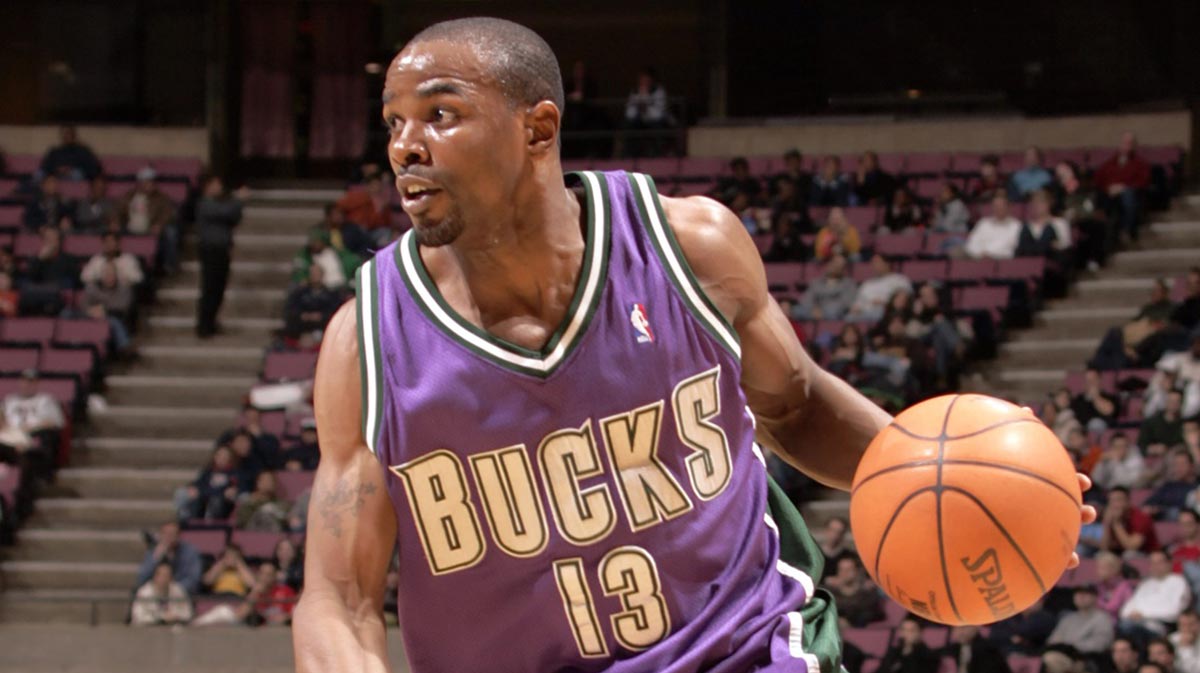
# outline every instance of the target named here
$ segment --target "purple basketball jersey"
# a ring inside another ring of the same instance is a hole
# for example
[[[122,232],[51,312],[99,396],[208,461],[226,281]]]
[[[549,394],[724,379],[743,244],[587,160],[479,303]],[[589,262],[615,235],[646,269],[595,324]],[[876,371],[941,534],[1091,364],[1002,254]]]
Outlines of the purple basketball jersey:
[[[364,435],[383,468],[398,520],[400,620],[410,664],[417,673],[604,671],[612,673],[789,671],[819,673],[817,658],[805,650],[801,608],[813,595],[812,578],[780,560],[778,531],[767,509],[767,475],[743,393],[738,336],[703,294],[666,223],[652,180],[642,175],[615,172],[571,174],[567,183],[583,184],[588,219],[584,259],[575,295],[562,324],[540,352],[508,343],[467,322],[445,302],[428,275],[411,231],[362,267],[358,280]]]

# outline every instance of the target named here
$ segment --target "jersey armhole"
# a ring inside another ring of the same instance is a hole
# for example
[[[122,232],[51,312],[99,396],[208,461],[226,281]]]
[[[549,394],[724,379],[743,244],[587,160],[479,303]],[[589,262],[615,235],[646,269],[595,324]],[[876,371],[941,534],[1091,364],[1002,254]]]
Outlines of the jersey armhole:
[[[736,331],[715,306],[706,294],[687,261],[662,208],[655,183],[650,176],[637,173],[629,173],[629,181],[635,193],[635,199],[648,235],[665,271],[692,314],[718,342],[736,358],[741,359],[740,341]]]
[[[376,444],[382,421],[383,388],[378,313],[378,282],[374,258],[359,266],[357,282],[356,312],[361,391],[361,426],[364,439],[371,452],[376,454]]]

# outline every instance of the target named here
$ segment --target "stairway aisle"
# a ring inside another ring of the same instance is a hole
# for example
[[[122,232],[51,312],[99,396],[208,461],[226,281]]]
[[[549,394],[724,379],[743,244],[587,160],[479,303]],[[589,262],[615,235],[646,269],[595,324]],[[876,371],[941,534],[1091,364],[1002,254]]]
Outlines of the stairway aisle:
[[[149,307],[137,343],[142,359],[131,365],[114,366],[107,378],[107,411],[92,413],[69,467],[60,470],[56,484],[36,504],[34,513],[19,532],[18,544],[6,552],[0,567],[0,622],[122,622],[137,568],[146,548],[141,534],[174,517],[172,494],[178,486],[192,479],[207,459],[218,434],[233,423],[245,393],[257,379],[271,332],[280,327],[292,256],[305,244],[305,232],[321,218],[320,202],[330,198],[330,192],[274,190],[258,193],[247,205],[235,238],[232,273],[220,320],[225,332],[207,341],[194,336],[196,302],[199,295],[199,264],[188,250],[180,274],[161,285],[156,306]]]

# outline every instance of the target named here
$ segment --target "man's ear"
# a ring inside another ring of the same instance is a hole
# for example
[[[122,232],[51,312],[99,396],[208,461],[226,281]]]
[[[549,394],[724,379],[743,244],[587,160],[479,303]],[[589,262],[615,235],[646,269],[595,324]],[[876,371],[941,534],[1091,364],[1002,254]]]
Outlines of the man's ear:
[[[551,151],[557,151],[561,121],[561,112],[553,102],[544,100],[527,109],[525,119],[527,141],[531,153],[539,154]]]

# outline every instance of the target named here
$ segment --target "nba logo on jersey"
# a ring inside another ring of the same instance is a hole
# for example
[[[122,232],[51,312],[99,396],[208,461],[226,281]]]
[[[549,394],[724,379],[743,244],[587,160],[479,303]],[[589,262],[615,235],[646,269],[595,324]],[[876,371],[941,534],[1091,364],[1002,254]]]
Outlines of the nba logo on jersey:
[[[644,306],[640,303],[634,303],[631,308],[630,321],[637,333],[636,339],[638,343],[653,343],[655,340],[648,318],[648,314]]]

